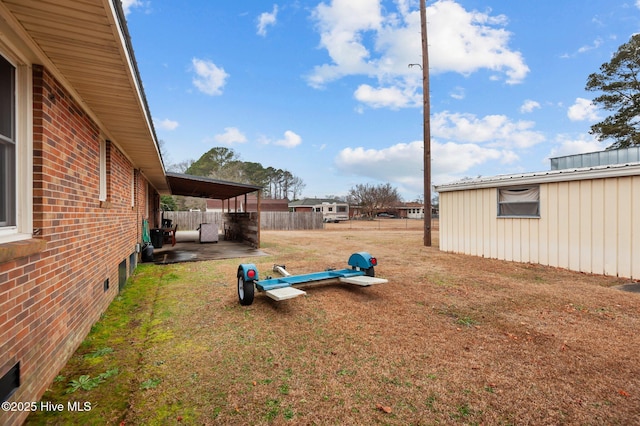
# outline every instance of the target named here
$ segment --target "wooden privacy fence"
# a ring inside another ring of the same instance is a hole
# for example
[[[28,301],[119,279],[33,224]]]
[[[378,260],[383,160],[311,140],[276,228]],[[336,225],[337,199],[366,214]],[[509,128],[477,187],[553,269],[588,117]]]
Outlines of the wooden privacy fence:
[[[324,229],[323,216],[321,212],[261,212],[261,230],[303,230]]]
[[[165,211],[163,214],[163,218],[172,220],[172,225],[177,225],[179,230],[196,230],[201,223],[215,223],[219,225],[219,229],[222,229],[222,225],[224,221],[223,217],[223,213],[219,212],[179,211]]]
[[[322,213],[316,212],[261,212],[261,216],[260,221],[262,230],[301,230],[322,229],[324,228]],[[222,225],[224,222],[224,214],[220,212],[205,212],[167,211],[163,213],[163,218],[172,220],[172,224],[178,226],[178,230],[196,230],[201,223],[214,223],[219,224],[219,229],[223,229]]]

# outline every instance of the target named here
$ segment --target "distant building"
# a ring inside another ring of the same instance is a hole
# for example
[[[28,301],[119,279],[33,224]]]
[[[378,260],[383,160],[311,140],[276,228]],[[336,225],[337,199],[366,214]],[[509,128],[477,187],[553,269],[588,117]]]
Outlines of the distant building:
[[[424,204],[417,202],[408,202],[406,203],[401,203],[387,209],[381,210],[376,213],[376,217],[390,217],[412,219],[424,219]],[[350,206],[350,216],[353,218],[360,218],[363,214],[359,206]],[[432,206],[432,218],[438,218],[438,206]]]
[[[307,199],[298,200],[290,202],[288,206],[291,212],[321,212],[323,215],[323,222],[336,222],[349,220],[349,207],[348,203],[333,199],[305,198]]]
[[[398,217],[404,218],[415,219],[424,219],[425,215],[424,204],[415,202],[408,202],[401,205],[397,207]]]

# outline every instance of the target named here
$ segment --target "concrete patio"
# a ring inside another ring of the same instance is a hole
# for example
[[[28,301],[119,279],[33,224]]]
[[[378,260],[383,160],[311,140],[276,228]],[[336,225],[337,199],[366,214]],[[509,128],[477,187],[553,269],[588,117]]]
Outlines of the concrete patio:
[[[169,243],[164,243],[162,247],[154,249],[154,264],[168,264],[186,262],[214,260],[249,257],[266,256],[267,254],[242,242],[232,241],[225,241],[220,234],[218,243],[199,243],[199,231],[176,231],[176,243],[174,247]]]

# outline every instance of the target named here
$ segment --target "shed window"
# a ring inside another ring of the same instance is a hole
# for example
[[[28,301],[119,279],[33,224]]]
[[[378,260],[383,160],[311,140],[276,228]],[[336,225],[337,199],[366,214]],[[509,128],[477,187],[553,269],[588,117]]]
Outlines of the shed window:
[[[529,186],[525,187],[498,188],[498,217],[539,217],[540,190],[539,186]]]

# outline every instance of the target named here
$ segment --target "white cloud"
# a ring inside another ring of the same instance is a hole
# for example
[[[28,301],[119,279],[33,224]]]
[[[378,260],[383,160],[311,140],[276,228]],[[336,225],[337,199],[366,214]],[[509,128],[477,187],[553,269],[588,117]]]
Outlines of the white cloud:
[[[442,176],[454,180],[464,176],[472,167],[480,165],[492,160],[501,160],[505,155],[509,160],[511,157],[511,153],[492,148],[485,148],[479,145],[470,143],[460,144],[452,142],[440,143],[432,142],[432,151],[433,165],[432,174],[437,177]],[[438,179],[436,178],[433,182],[444,182],[442,178]]]
[[[267,28],[276,24],[277,19],[278,7],[277,5],[274,5],[271,13],[267,12],[262,13],[258,18],[257,33],[259,35],[265,37],[267,33]]]
[[[558,135],[556,142],[556,146],[552,148],[546,160],[550,158],[571,155],[600,151],[603,149],[602,143],[600,142],[592,135],[585,134],[574,138],[567,135]]]
[[[410,190],[418,193],[422,192],[423,172],[423,145],[422,141],[407,143],[400,143],[384,149],[366,149],[362,147],[342,149],[335,159],[335,165],[338,170],[345,175],[365,177],[383,182],[389,182],[404,186],[399,191]]]
[[[245,143],[247,140],[246,136],[236,127],[228,127],[224,129],[226,133],[215,135],[214,140],[219,143],[226,145],[231,145],[237,143]]]
[[[179,125],[180,124],[176,121],[168,119],[164,119],[158,123],[158,125],[161,129],[171,131],[176,129]]]
[[[192,58],[192,63],[193,69],[196,75],[192,80],[194,85],[203,93],[214,96],[222,94],[222,89],[226,83],[226,81],[229,76],[223,69],[216,66],[213,62],[196,58]]]
[[[414,2],[399,0],[395,2],[397,10],[383,8],[380,0],[332,0],[318,4],[313,14],[320,36],[320,47],[327,50],[332,62],[316,66],[307,79],[312,87],[320,88],[333,81],[349,75],[363,75],[376,79],[380,87],[375,88],[370,85],[360,86],[357,96],[371,100],[373,106],[405,107],[422,105],[415,93],[421,90],[422,74],[418,69],[406,67],[409,64],[419,62],[421,57],[420,16]],[[492,16],[488,13],[466,10],[453,0],[438,0],[426,9],[429,22],[430,69],[432,73],[456,72],[467,75],[482,69],[488,69],[495,72],[492,78],[504,78],[509,85],[521,82],[529,71],[520,53],[509,49],[508,45],[511,34],[504,29],[507,19],[502,15]],[[393,102],[380,102],[380,95],[386,96],[395,91]],[[404,100],[397,99],[398,94],[404,96]]]
[[[541,106],[537,101],[529,100],[525,100],[525,102],[521,105],[520,110],[521,113],[529,113],[533,112],[533,110],[541,108]]]
[[[601,45],[603,44],[603,40],[601,38],[597,38],[593,43],[592,45],[587,45],[583,46],[578,49],[578,53],[583,53],[596,49]]]
[[[527,148],[539,144],[545,140],[544,136],[539,132],[532,130],[534,123],[530,121],[512,121],[505,115],[490,115],[480,118],[468,113],[451,113],[445,111],[433,115],[431,122],[431,132],[432,136],[455,141],[461,143],[481,143],[491,147],[502,147],[510,149],[517,148]]]
[[[274,142],[274,145],[282,146],[288,148],[294,148],[302,143],[302,138],[293,131],[287,130],[284,134],[284,138]]]
[[[433,183],[446,183],[466,177],[475,177],[474,171],[482,168],[492,170],[491,163],[512,164],[520,160],[518,152],[543,142],[545,138],[541,133],[534,130],[534,123],[529,121],[513,121],[504,115],[488,115],[480,118],[472,114],[452,113],[446,111],[432,115],[431,123],[431,155],[432,161],[431,178]],[[424,153],[422,140],[409,143],[401,143],[380,149],[368,149],[361,147],[343,149],[335,159],[336,168],[344,174],[358,176],[399,185],[400,192],[417,193],[423,192],[423,169]]]
[[[466,95],[465,90],[463,87],[458,86],[453,89],[450,93],[450,95],[453,99],[460,100],[464,99]]]
[[[140,0],[122,0],[122,5],[125,15],[128,15],[131,11],[131,9],[135,7],[139,7],[143,6],[143,2]]]
[[[584,98],[577,98],[574,104],[568,108],[567,114],[568,118],[572,121],[595,121],[599,120],[597,107],[589,100]]]
[[[404,91],[399,87],[385,87],[375,88],[366,84],[364,84],[359,86],[354,95],[357,100],[374,108],[388,107],[392,109],[396,109],[408,106],[410,102],[415,103],[422,99],[422,94],[408,93]]]
[[[369,31],[379,30],[382,21],[380,0],[332,0],[329,5],[323,2],[318,5],[313,13],[313,18],[317,21],[321,39],[320,46],[326,50],[334,63],[317,66],[309,79],[309,84],[315,87],[320,87],[329,82],[347,75],[368,74],[375,72],[375,67],[367,63],[370,53],[362,42],[363,34]]]
[[[406,192],[419,193],[423,192],[424,182],[423,168],[424,152],[422,140],[409,143],[400,143],[383,149],[345,148],[335,157],[335,166],[342,173],[346,175],[363,177],[400,186],[400,192]],[[452,142],[442,143],[432,139],[431,144],[431,154],[432,162],[431,179],[433,183],[443,183],[461,179],[472,168],[490,161],[510,162],[517,158],[514,153],[508,150],[501,150],[493,148],[486,148],[476,144],[461,144]]]
[[[428,29],[429,33],[430,55],[430,65],[435,73],[452,71],[464,74],[469,74],[483,68],[506,74],[506,83],[513,84],[522,82],[530,70],[519,52],[509,49],[508,44],[511,34],[503,28],[507,23],[507,18],[503,15],[492,16],[488,13],[466,10],[457,2],[450,0],[439,0],[427,9],[429,25]]]

